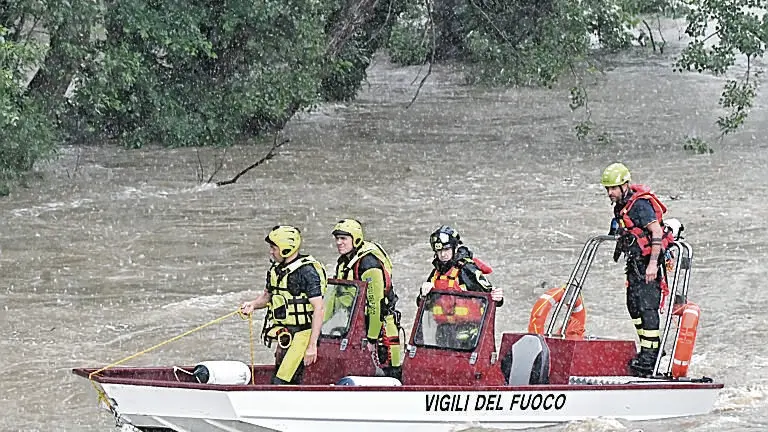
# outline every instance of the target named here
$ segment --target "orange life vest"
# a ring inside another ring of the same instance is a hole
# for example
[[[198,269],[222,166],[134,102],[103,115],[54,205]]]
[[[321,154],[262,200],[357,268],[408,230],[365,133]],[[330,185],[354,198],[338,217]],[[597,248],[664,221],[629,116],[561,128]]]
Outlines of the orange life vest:
[[[464,298],[456,296],[443,295],[433,304],[432,309],[433,317],[438,324],[451,323],[462,323],[473,322],[477,323],[481,321],[483,316],[484,311],[482,306],[477,299],[471,298]],[[465,262],[462,260],[445,273],[434,272],[431,281],[436,289],[444,290],[463,291],[467,289],[461,285],[459,279],[461,270]],[[471,262],[470,258],[465,259]]]
[[[647,199],[653,207],[658,223],[662,225],[662,218],[667,209],[654,193],[653,194],[648,186],[633,184],[629,186],[633,193],[618,214],[618,219],[620,227],[620,234],[627,233],[633,236],[639,247],[642,256],[648,256],[651,252],[651,243],[650,232],[642,227],[635,226],[629,215],[629,211],[638,199]],[[670,244],[675,241],[671,233],[663,230],[661,247],[666,250]]]

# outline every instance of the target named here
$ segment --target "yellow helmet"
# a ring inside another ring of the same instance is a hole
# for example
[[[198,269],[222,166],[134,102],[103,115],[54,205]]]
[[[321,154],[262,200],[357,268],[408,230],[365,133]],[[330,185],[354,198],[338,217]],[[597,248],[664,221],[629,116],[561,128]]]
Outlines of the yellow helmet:
[[[354,219],[341,219],[334,227],[331,235],[348,235],[352,237],[353,241],[353,246],[356,248],[361,246],[364,240],[363,231],[361,223]]]
[[[623,185],[631,180],[630,170],[622,163],[614,163],[605,168],[602,174],[601,183],[604,187],[611,187]]]
[[[301,243],[301,234],[298,228],[291,226],[274,226],[265,239],[266,242],[279,248],[281,257],[285,258],[293,254],[299,250]]]

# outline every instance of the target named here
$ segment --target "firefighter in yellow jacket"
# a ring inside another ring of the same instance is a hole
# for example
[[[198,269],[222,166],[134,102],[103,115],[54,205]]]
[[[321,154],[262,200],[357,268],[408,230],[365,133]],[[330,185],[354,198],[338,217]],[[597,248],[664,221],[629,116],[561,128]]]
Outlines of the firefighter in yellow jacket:
[[[332,234],[335,238],[337,249],[340,255],[337,261],[336,278],[350,280],[366,281],[368,285],[366,307],[367,348],[371,351],[375,351],[384,374],[401,380],[402,349],[399,336],[400,322],[400,313],[396,309],[397,298],[392,287],[392,264],[390,258],[381,246],[376,243],[364,240],[363,230],[359,221],[352,219],[342,219],[334,226]],[[340,304],[347,308],[352,299],[351,293],[337,292],[333,304]]]
[[[323,297],[327,284],[327,277],[324,267],[311,256],[298,254],[301,243],[301,232],[293,226],[275,226],[264,239],[269,245],[269,253],[272,264],[267,273],[266,288],[257,298],[242,305],[240,310],[245,314],[249,314],[256,309],[268,308],[263,331],[264,342],[268,346],[277,341],[275,371],[271,380],[271,384],[301,384],[305,365],[309,366],[317,360],[317,347],[323,321]]]

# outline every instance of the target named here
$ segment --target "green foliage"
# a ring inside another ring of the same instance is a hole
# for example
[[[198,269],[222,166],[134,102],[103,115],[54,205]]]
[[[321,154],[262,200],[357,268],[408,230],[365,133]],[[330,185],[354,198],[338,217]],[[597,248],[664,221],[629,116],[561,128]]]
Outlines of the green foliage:
[[[709,154],[714,153],[713,149],[702,139],[698,137],[689,137],[685,142],[683,146],[684,150],[690,151],[699,154]]]
[[[756,77],[763,71],[755,68],[755,60],[763,56],[768,38],[768,16],[756,13],[760,9],[765,10],[768,2],[761,0],[692,0],[687,18],[688,22],[686,33],[692,40],[676,60],[675,68],[680,71],[695,71],[699,73],[711,73],[715,75],[724,75],[736,65],[737,59],[743,59],[746,67],[744,72],[737,78],[727,80],[718,104],[727,111],[725,115],[719,117],[716,123],[720,131],[720,139],[738,129],[744,122],[752,105],[757,89]]]
[[[634,37],[630,30],[639,24],[640,20],[635,16],[638,12],[632,2],[627,0],[583,0],[581,6],[584,10],[584,17],[587,33],[595,36],[604,50],[615,51],[629,48]],[[580,31],[580,27],[574,27],[573,31]],[[576,13],[578,9],[574,9],[571,13]]]
[[[689,4],[685,1],[681,0],[627,0],[627,9],[633,11],[637,14],[646,15],[657,14],[665,17],[676,18],[685,16],[690,10]]]
[[[419,65],[427,61],[432,50],[432,38],[430,22],[423,2],[416,2],[410,1],[398,18],[397,23],[393,28],[387,46],[390,59],[393,63],[404,65]]]
[[[467,77],[470,83],[497,85],[537,85],[550,86],[566,71],[580,63],[589,55],[591,47],[590,34],[595,38],[603,49],[614,50],[629,47],[632,37],[629,30],[637,21],[627,0],[587,0],[579,2],[568,0],[515,0],[507,1],[485,0],[442,0],[428,3],[435,4],[436,9],[431,16],[427,14],[428,8],[419,3],[411,3],[394,29],[389,44],[391,61],[400,64],[419,64],[428,60],[434,46],[437,51],[436,58],[444,58],[446,52],[452,52],[454,58],[466,61],[471,66]],[[442,48],[446,41],[452,41],[455,46],[453,51]],[[442,11],[447,4],[451,6],[453,13]],[[446,23],[447,18],[454,21]]]
[[[595,125],[592,121],[588,120],[584,120],[577,123],[574,127],[576,134],[577,139],[581,141],[585,139],[593,129]]]
[[[569,106],[572,111],[585,106],[587,102],[587,98],[586,89],[582,86],[574,86],[570,88]]]
[[[98,139],[104,130],[131,148],[157,142],[167,146],[229,145],[247,131],[258,133],[282,125],[296,110],[317,103],[324,55],[325,39],[322,2],[300,0],[227,3],[204,1],[149,2],[139,0],[126,0],[108,6],[105,15],[106,38],[98,43],[98,50],[104,55],[92,59],[91,67],[83,72],[81,86],[74,99],[78,115],[87,120],[88,128]]]
[[[391,36],[391,29],[398,17],[405,9],[407,0],[372,1],[374,6],[370,8],[367,18],[358,24],[358,28],[346,38],[343,46],[336,51],[326,53],[326,66],[323,72],[321,95],[324,101],[348,101],[353,99],[357,94],[366,78],[366,71],[374,55],[379,48],[386,46],[388,40]],[[353,3],[343,3],[332,7],[333,13],[326,27],[326,32],[330,35],[332,46],[335,41],[346,37],[345,26],[338,26],[350,12],[349,7],[351,5],[353,13],[360,15],[364,13]]]
[[[18,33],[12,35],[7,28],[0,25],[0,131],[0,196],[7,195],[10,189],[10,183],[32,168],[35,162],[52,154],[54,134],[48,120],[45,115],[39,108],[42,104],[37,103],[26,95],[22,84],[26,79],[26,71],[43,57],[43,49],[40,44],[22,38]]]
[[[726,84],[719,100],[719,105],[728,110],[727,114],[718,118],[716,123],[720,130],[722,135],[734,132],[743,124],[753,103],[756,93],[757,86],[755,80],[744,79],[739,81],[735,80],[729,80]]]
[[[566,72],[578,78],[570,96],[571,110],[585,109],[586,117],[576,127],[577,138],[583,139],[597,128],[591,120],[586,92],[579,73],[593,70],[590,58],[596,47],[607,51],[627,49],[631,41],[630,29],[642,23],[638,14],[687,14],[690,43],[675,62],[676,70],[725,75],[744,64],[737,76],[729,76],[718,103],[727,112],[716,121],[722,137],[740,128],[753,105],[760,70],[754,62],[763,56],[768,38],[768,18],[755,12],[768,6],[768,0],[554,0],[274,0],[219,2],[208,0],[133,0],[97,2],[90,0],[19,0],[0,7],[0,128],[0,192],[7,191],[7,183],[32,168],[36,160],[53,155],[58,140],[103,142],[106,137],[133,148],[155,143],[170,146],[225,145],[283,127],[293,114],[327,100],[352,100],[359,91],[375,51],[386,46],[394,63],[419,64],[433,60],[456,59],[467,63],[468,81],[476,84],[552,86]],[[686,149],[701,153],[712,150],[699,138],[687,140]],[[610,143],[610,137],[600,133],[597,142]],[[71,98],[64,97],[73,82],[75,90]],[[40,70],[25,89],[36,65]]]
[[[580,141],[585,139],[591,132],[595,126],[594,122],[591,121],[588,103],[588,98],[586,90],[580,82],[579,85],[571,87],[569,97],[569,106],[572,111],[582,108],[586,111],[587,115],[586,119],[579,122],[573,127],[576,134],[576,138]]]
[[[346,10],[357,5],[331,0],[268,0],[257,2],[238,1],[225,4],[209,0],[165,1],[126,0],[107,5],[104,14],[105,38],[96,44],[98,54],[88,59],[88,67],[82,71],[73,112],[92,140],[114,138],[131,148],[157,142],[170,147],[208,145],[225,146],[246,137],[280,129],[295,112],[313,107],[324,100],[350,100],[357,94],[374,51],[389,36],[388,29],[402,1],[378,2],[369,10]]]
[[[152,143],[171,147],[206,145],[225,146],[245,138],[282,128],[298,110],[310,109],[323,100],[351,100],[359,91],[374,52],[389,38],[389,30],[405,6],[405,0],[376,1],[318,0],[276,0],[217,2],[210,0],[135,0],[96,2],[89,0],[22,0],[5,4],[0,9],[0,55],[0,119],[4,133],[0,141],[0,175],[10,178],[28,170],[38,158],[52,153],[58,141],[104,143],[108,138],[128,147],[140,147]],[[33,77],[24,74],[39,67]]]

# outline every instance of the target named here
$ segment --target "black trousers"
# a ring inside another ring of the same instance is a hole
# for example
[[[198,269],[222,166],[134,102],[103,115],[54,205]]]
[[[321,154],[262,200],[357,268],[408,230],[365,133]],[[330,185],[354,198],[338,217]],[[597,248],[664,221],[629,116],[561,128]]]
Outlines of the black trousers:
[[[626,270],[627,280],[626,302],[628,311],[633,321],[640,340],[641,355],[644,351],[655,354],[659,348],[660,336],[659,330],[660,324],[659,308],[661,300],[661,282],[663,275],[660,265],[657,271],[656,279],[648,283],[644,280],[649,257],[628,258]]]

